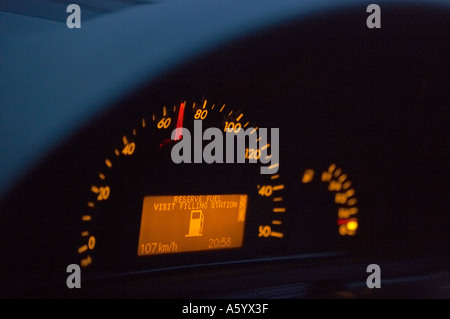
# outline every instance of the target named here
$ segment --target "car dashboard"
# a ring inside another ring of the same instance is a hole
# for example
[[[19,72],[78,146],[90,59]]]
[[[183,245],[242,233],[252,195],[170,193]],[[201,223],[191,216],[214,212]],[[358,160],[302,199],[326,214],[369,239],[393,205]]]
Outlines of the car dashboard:
[[[52,22],[45,31],[3,37],[1,52],[4,69],[1,76],[2,175],[0,209],[0,297],[5,298],[112,298],[181,299],[449,298],[448,103],[448,6],[437,3],[380,1],[382,28],[368,28],[367,2],[348,1],[341,4],[328,1],[263,3],[258,9],[256,1],[233,2],[234,8],[222,1],[174,1],[132,7],[83,21],[81,29],[68,29],[64,23]],[[371,264],[381,268],[380,287],[370,287]],[[70,286],[70,265],[80,269],[81,288]],[[236,141],[236,154],[230,146],[227,141]]]

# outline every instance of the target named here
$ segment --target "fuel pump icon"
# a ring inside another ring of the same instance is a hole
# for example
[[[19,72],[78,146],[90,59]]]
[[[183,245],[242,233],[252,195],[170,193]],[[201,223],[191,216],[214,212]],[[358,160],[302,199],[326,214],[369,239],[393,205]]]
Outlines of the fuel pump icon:
[[[192,210],[191,213],[190,217],[189,232],[185,237],[192,237],[203,236],[203,232],[204,216],[202,210]]]

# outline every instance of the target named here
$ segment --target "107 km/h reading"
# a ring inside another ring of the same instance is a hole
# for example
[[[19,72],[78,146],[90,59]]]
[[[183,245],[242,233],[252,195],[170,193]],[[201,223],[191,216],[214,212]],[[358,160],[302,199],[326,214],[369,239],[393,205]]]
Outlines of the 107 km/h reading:
[[[173,253],[178,251],[178,245],[174,242],[176,241],[173,241],[169,244],[164,244],[160,242],[156,242],[143,244],[140,245],[141,254],[144,255],[163,253]]]
[[[178,247],[177,242],[173,241],[167,245],[167,243],[155,242],[143,244],[140,245],[141,255],[161,254],[166,253],[174,253],[178,252]],[[231,237],[223,237],[221,238],[212,238],[208,239],[208,249],[214,249],[227,248],[231,247],[232,243]]]

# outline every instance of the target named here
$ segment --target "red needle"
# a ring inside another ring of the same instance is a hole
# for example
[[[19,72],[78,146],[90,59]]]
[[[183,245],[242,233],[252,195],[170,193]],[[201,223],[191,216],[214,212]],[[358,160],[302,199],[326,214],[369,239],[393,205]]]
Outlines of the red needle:
[[[175,134],[175,139],[174,137],[173,141],[178,141],[181,140],[182,136],[183,121],[184,117],[185,102],[184,102],[180,104],[180,106],[178,116],[176,129]],[[171,143],[172,141],[171,139],[166,139],[159,144],[160,148],[162,148],[166,145]]]
[[[182,130],[181,130],[183,126],[184,112],[185,104],[184,102],[180,104],[180,105],[177,122],[177,123],[174,142],[175,141],[177,141],[181,139],[182,137]]]

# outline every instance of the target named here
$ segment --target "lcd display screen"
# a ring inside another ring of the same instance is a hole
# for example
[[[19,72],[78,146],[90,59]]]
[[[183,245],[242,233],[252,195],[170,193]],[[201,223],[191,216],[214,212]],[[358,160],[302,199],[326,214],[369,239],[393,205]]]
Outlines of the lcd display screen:
[[[247,206],[247,194],[228,194],[226,195],[200,195],[146,196],[143,201],[138,248],[137,256],[144,256],[160,254],[167,254],[192,251],[202,251],[235,248],[242,247]]]

